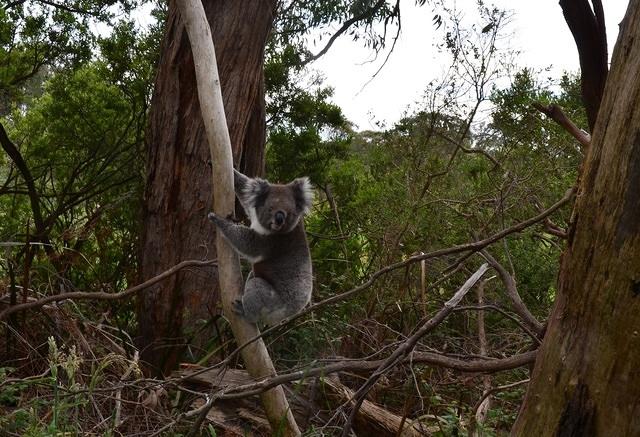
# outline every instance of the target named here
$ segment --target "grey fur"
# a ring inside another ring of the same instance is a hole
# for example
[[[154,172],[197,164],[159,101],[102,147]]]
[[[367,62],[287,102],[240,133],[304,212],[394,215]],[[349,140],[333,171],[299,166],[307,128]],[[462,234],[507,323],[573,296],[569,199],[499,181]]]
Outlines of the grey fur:
[[[237,252],[252,263],[252,271],[247,278],[242,299],[234,302],[234,311],[253,323],[273,325],[283,319],[299,312],[310,302],[312,288],[312,264],[302,218],[310,210],[312,199],[311,188],[307,178],[299,178],[286,185],[272,184],[265,180],[249,178],[234,169],[234,178],[236,194],[251,221],[250,228],[210,213],[209,217]]]

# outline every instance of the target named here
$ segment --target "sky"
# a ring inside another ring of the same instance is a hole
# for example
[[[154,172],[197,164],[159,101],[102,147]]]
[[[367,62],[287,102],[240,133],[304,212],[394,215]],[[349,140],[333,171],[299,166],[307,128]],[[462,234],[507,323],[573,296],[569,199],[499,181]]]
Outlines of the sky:
[[[371,80],[386,55],[379,55],[377,61],[371,62],[372,52],[346,37],[339,38],[326,55],[314,63],[313,67],[325,76],[325,84],[334,88],[333,102],[340,106],[349,120],[355,123],[360,130],[379,128],[376,122],[381,122],[389,126],[400,119],[410,106],[415,108],[429,81],[440,76],[447,62],[433,46],[442,34],[432,25],[433,11],[429,6],[417,7],[414,0],[401,0],[402,31],[395,48],[388,61],[378,75]],[[579,66],[577,50],[572,36],[564,20],[558,0],[494,0],[493,4],[502,9],[512,10],[512,15],[508,30],[513,36],[509,44],[521,52],[518,59],[519,65],[539,69],[549,68],[548,76],[559,77],[563,71],[578,71]],[[610,56],[618,34],[618,23],[623,19],[628,0],[603,0]],[[457,0],[457,6],[463,10],[468,18],[472,18],[475,10],[475,0]]]

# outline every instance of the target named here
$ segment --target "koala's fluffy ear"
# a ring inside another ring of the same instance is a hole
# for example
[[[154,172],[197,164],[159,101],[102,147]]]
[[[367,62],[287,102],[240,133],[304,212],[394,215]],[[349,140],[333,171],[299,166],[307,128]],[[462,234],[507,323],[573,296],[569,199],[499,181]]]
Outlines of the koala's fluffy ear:
[[[243,191],[250,180],[249,178],[234,168],[234,179],[235,191],[239,193]]]
[[[311,208],[313,199],[313,193],[311,185],[308,177],[304,177],[296,179],[289,184],[293,192],[294,197],[297,210],[302,214],[307,214]]]
[[[237,196],[245,208],[250,207],[254,208],[264,202],[264,200],[269,191],[269,185],[267,181],[258,178],[254,179],[248,177],[234,169],[234,183]]]

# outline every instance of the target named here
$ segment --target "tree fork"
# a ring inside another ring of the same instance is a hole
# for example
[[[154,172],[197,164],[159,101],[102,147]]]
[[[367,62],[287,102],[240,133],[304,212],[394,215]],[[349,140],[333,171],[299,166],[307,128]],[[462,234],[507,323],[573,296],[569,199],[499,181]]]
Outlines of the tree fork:
[[[224,218],[233,212],[235,203],[232,148],[226,121],[214,47],[210,27],[200,0],[181,0],[177,3],[188,34],[192,49],[196,72],[196,79],[201,111],[211,154],[213,183],[214,211]],[[216,242],[219,278],[223,308],[238,344],[243,344],[258,334],[258,328],[235,315],[232,310],[232,302],[240,297],[243,285],[238,256],[228,243],[223,239],[220,233],[216,233]],[[273,432],[282,431],[288,436],[301,435],[284,394],[282,387],[278,386],[261,394],[261,399]],[[256,379],[274,376],[276,372],[263,340],[258,340],[249,345],[241,352],[243,360],[251,376]]]

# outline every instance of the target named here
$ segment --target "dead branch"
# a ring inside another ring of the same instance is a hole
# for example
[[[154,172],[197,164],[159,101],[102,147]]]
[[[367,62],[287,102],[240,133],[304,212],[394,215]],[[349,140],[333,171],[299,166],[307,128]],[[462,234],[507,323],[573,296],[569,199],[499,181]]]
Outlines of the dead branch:
[[[538,102],[535,102],[531,105],[536,109],[544,114],[562,127],[578,141],[581,146],[581,150],[583,155],[590,146],[591,142],[591,135],[579,128],[566,116],[561,107],[555,104],[548,105],[546,106]]]
[[[484,314],[484,309],[480,309],[477,316],[479,349],[479,354],[482,356],[488,356],[488,343],[486,334],[486,330]],[[482,425],[485,421],[491,404],[489,395],[487,395],[475,410],[473,415],[471,418],[472,423]],[[486,281],[482,279],[476,288],[476,292],[478,301],[478,307],[482,307],[484,304],[484,288]],[[483,375],[482,379],[483,387],[483,395],[489,392],[491,388],[491,377],[488,375]],[[473,437],[479,437],[479,434],[476,429],[473,429]]]
[[[365,397],[371,388],[382,375],[391,369],[403,358],[412,352],[419,340],[430,331],[440,324],[453,310],[466,294],[484,274],[489,268],[488,264],[483,264],[444,305],[445,306],[404,342],[381,364],[354,395],[355,404],[352,409],[348,419],[344,426],[342,436],[347,437],[357,413]]]
[[[521,317],[525,323],[539,335],[541,335],[545,326],[536,319],[523,302],[518,292],[515,280],[511,275],[496,259],[491,256],[487,250],[481,250],[481,254],[498,274],[505,287],[507,295],[512,303],[513,311]]]
[[[119,300],[130,296],[142,290],[147,288],[187,267],[194,267],[217,266],[216,260],[185,260],[154,277],[140,284],[117,293],[97,292],[71,292],[48,296],[44,298],[12,306],[0,312],[0,321],[4,319],[11,314],[29,309],[42,307],[52,302],[58,302],[66,300]]]
[[[362,405],[359,412],[354,421],[354,430],[357,435],[388,436],[401,435],[407,437],[415,437],[424,436],[424,434],[413,421],[401,417],[370,401],[365,400]],[[354,395],[353,390],[343,384],[335,377],[321,378],[323,392],[328,402],[333,406],[342,404],[346,402],[352,402]]]
[[[237,399],[257,395],[273,387],[295,381],[317,376],[323,376],[339,372],[370,372],[376,370],[388,360],[385,359],[371,361],[363,360],[344,360],[325,365],[308,368],[278,375],[247,384],[224,388],[211,395],[210,406],[217,400],[228,399]],[[493,373],[518,368],[535,362],[537,350],[533,350],[507,358],[496,359],[464,360],[430,352],[415,352],[400,359],[398,364],[409,365],[421,364],[442,367],[469,373]],[[228,369],[204,369],[193,373],[176,372],[177,379],[185,381],[194,381],[214,386],[210,381],[214,381],[220,378],[220,374]]]

